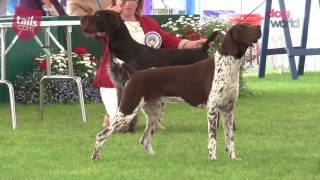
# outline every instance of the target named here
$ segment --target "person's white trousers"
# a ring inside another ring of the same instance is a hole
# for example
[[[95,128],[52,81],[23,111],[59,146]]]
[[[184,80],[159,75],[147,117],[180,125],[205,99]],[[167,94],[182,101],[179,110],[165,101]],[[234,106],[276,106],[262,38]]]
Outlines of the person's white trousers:
[[[118,106],[117,91],[117,89],[115,88],[105,88],[101,87],[100,89],[100,93],[101,95],[102,101],[105,107],[105,109],[107,113],[111,119],[111,121],[112,121],[116,114]]]

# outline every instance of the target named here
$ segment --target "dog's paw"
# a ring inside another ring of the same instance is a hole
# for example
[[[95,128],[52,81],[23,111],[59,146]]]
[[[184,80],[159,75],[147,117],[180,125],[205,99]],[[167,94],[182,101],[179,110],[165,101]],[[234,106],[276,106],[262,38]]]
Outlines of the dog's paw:
[[[158,128],[161,130],[167,130],[166,126],[160,122],[158,124]]]
[[[153,149],[151,148],[147,148],[149,149],[146,149],[147,154],[151,155],[155,155],[155,153]]]
[[[240,161],[243,159],[236,157],[233,157],[229,159],[233,160]]]
[[[217,160],[216,156],[210,155],[209,156],[209,161],[213,161]]]
[[[151,155],[155,155],[155,153],[151,145],[145,145],[141,144],[141,145],[147,154]]]
[[[91,159],[95,161],[101,160],[100,159],[100,157],[98,153],[94,152],[92,155]]]

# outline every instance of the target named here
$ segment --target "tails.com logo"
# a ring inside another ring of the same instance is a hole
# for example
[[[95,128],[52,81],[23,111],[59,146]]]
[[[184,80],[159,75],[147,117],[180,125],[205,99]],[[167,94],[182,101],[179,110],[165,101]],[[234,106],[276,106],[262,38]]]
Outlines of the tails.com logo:
[[[41,20],[42,12],[39,10],[30,9],[19,7],[17,7],[15,11],[12,28],[13,30],[18,36],[21,40],[25,41],[33,37],[39,33]]]

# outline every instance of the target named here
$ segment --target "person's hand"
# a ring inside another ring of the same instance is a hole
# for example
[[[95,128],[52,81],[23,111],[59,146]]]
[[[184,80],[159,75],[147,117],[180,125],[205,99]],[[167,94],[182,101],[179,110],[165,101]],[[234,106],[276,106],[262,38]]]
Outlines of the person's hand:
[[[106,9],[105,7],[105,10],[110,10],[120,13],[121,11],[121,7],[117,5],[113,6],[112,4],[110,7],[109,5]]]
[[[207,40],[207,38],[202,38],[204,39],[201,39],[193,41],[187,41],[184,46],[184,48],[188,48],[190,49],[197,48],[201,48],[203,45]]]

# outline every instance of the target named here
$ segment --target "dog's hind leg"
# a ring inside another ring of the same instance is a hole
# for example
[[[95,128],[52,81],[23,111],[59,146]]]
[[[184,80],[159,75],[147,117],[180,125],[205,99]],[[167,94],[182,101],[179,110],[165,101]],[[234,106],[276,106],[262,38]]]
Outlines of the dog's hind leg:
[[[128,133],[126,132],[133,133],[134,133],[138,122],[138,116],[136,115],[130,122],[130,123],[123,128],[122,127],[121,132]],[[118,104],[119,102],[118,106],[120,106],[121,98],[122,100],[122,95],[124,91],[124,87],[122,85],[118,85],[120,86],[117,86],[117,90]]]
[[[216,148],[217,144],[216,140],[217,132],[217,124],[219,117],[219,106],[216,104],[213,103],[209,105],[207,117],[208,115],[208,144],[209,156],[209,160],[216,160]]]
[[[159,100],[155,101],[147,102],[146,103],[143,108],[144,113],[145,113],[147,118],[147,122],[146,127],[142,136],[140,140],[140,143],[143,147],[147,153],[153,155],[154,153],[153,149],[151,145],[151,139],[156,129],[160,122],[160,120],[163,116],[164,112],[164,107],[163,103]]]
[[[105,128],[104,130],[97,134],[96,138],[96,142],[94,151],[92,155],[92,160],[99,160],[100,158],[100,151],[103,144],[110,138],[113,133],[118,131],[122,129],[130,123],[134,118],[137,114],[139,110],[142,106],[143,100],[141,100],[139,104],[134,110],[132,114],[125,115],[121,112],[119,110],[114,118],[114,120],[109,127]]]
[[[237,159],[235,154],[234,139],[234,112],[233,107],[231,110],[225,111],[222,112],[223,117],[224,121],[224,125],[225,143],[225,147],[229,154],[230,158],[230,159],[234,160]]]
[[[96,139],[95,148],[91,158],[93,160],[99,160],[100,158],[100,151],[102,146],[105,142],[114,132],[114,127],[108,126],[108,127],[104,129],[104,130],[97,134]]]

